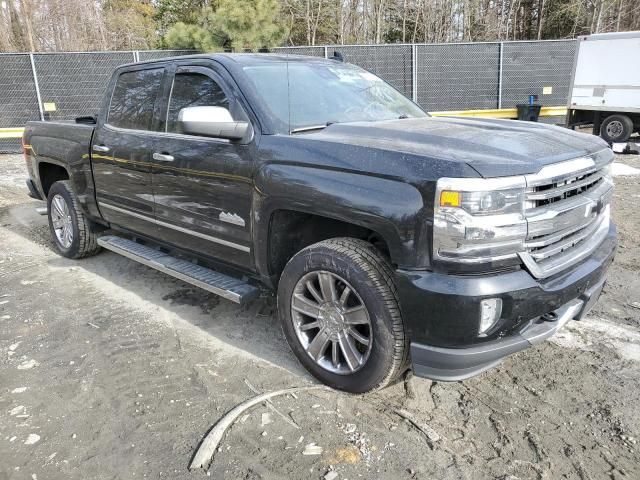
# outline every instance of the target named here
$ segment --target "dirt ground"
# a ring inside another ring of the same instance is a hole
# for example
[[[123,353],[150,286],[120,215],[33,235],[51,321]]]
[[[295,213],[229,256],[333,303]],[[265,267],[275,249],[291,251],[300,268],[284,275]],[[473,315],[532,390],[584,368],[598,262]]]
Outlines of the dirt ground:
[[[254,395],[248,383],[261,392],[314,383],[291,354],[266,298],[244,309],[110,252],[80,261],[67,260],[54,253],[45,218],[33,210],[42,203],[28,199],[24,182],[26,173],[21,155],[0,156],[0,479],[130,479],[134,478],[317,479],[638,479],[640,474],[640,304],[640,288],[640,175],[617,176],[614,208],[621,244],[602,298],[586,320],[569,324],[555,339],[507,359],[501,366],[464,383],[437,383],[413,378],[376,393],[357,397],[323,389],[275,398],[272,403],[288,420],[261,404],[251,410],[229,429],[208,470],[188,471],[187,466],[202,437],[226,411]],[[435,443],[394,412],[404,408],[418,423],[429,425],[441,438]],[[618,162],[640,169],[640,157],[619,155]],[[323,448],[320,455],[303,455],[306,445],[313,443]]]

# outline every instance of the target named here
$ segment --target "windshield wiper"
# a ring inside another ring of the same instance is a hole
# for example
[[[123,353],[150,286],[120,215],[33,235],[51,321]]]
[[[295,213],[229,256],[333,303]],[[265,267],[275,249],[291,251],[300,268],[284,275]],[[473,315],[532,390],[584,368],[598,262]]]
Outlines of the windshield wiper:
[[[323,125],[318,125],[295,128],[290,131],[291,134],[296,133],[323,129],[327,127],[326,123]]]
[[[311,131],[317,130],[321,130],[331,125],[340,122],[331,121],[329,121],[324,124],[315,125],[295,128],[290,131],[291,134],[296,133]]]

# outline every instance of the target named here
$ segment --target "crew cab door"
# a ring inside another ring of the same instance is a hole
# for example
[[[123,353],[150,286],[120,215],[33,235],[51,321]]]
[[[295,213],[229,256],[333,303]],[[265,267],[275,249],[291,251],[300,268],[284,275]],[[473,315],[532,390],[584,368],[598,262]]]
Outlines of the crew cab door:
[[[228,108],[233,116],[246,116],[223,78],[212,69],[204,66],[183,66],[176,67],[168,101],[165,106],[166,118],[164,132],[157,134],[152,156],[152,176],[156,218],[161,237],[164,241],[225,262],[253,270],[251,259],[251,219],[252,178],[254,169],[254,142],[242,144],[223,139],[211,138],[182,134],[178,122],[178,114],[182,108],[200,106],[216,106]]]
[[[151,155],[154,140],[153,131],[158,129],[158,110],[161,106],[161,92],[166,68],[156,66],[146,65],[123,71],[112,80],[110,100],[106,102],[95,132],[91,148],[92,166],[98,204],[102,216],[112,224],[146,235],[153,236],[157,235],[154,217],[154,205],[151,174],[152,170]]]

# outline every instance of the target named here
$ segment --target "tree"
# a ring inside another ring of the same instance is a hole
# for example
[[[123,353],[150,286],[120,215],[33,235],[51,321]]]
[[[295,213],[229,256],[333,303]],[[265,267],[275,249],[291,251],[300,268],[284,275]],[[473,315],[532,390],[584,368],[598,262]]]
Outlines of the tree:
[[[104,0],[103,9],[105,26],[110,38],[110,47],[114,49],[147,49],[155,47],[157,43],[155,13],[155,8],[150,0]]]
[[[160,35],[164,36],[172,26],[178,23],[189,24],[197,24],[202,12],[214,4],[213,0],[158,0],[155,17]]]
[[[233,47],[237,51],[284,45],[313,45],[424,42],[487,41],[574,38],[578,35],[603,32],[640,30],[640,0],[0,0],[0,51],[48,51],[142,49],[158,47],[191,48],[207,51]]]
[[[223,46],[223,39],[215,35],[208,27],[192,24],[187,24],[183,22],[179,22],[170,27],[163,39],[163,44],[169,48],[182,49],[192,49],[206,52],[221,51]]]
[[[205,10],[206,14],[198,24],[179,22],[170,28],[164,38],[165,44],[173,48],[194,48],[209,51],[222,47],[231,48],[237,51],[250,50],[256,50],[281,45],[287,34],[285,26],[281,18],[278,0],[219,0],[215,8],[210,7]]]

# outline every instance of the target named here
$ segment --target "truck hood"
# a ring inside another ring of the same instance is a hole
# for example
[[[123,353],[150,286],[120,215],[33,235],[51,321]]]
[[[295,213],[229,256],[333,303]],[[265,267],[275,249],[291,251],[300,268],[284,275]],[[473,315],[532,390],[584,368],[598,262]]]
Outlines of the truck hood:
[[[598,137],[559,127],[537,123],[506,120],[457,118],[449,117],[429,117],[375,122],[365,122],[334,124],[319,132],[307,134],[314,139],[420,155],[428,158],[465,163],[484,177],[492,177],[535,173],[546,165],[586,155],[608,147],[606,143]]]

